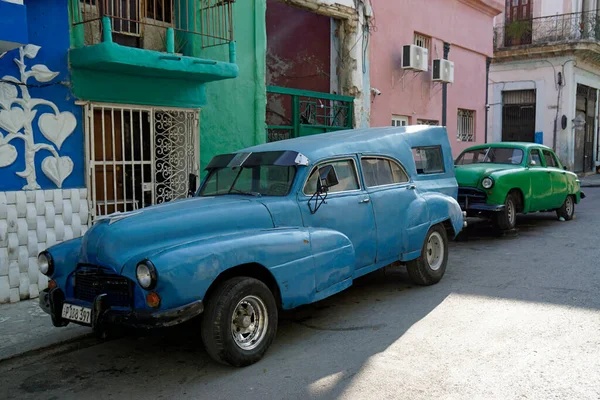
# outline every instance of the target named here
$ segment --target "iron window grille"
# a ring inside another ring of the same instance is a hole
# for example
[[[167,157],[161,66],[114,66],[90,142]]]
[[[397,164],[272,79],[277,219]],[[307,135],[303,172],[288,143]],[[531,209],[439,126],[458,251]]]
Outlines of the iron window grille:
[[[457,140],[463,142],[473,142],[475,139],[475,111],[472,110],[458,109],[457,116]]]

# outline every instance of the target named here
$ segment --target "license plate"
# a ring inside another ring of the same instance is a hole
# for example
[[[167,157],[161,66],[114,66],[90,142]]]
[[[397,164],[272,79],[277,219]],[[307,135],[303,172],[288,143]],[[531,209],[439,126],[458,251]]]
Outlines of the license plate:
[[[91,324],[91,309],[71,304],[65,303],[64,302],[62,312],[62,318],[86,324]]]

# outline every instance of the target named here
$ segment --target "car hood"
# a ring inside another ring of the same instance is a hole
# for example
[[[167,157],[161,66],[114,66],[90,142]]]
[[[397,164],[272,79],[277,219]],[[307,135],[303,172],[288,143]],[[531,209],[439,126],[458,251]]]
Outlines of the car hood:
[[[268,229],[273,227],[273,221],[267,208],[259,202],[239,196],[218,196],[216,197],[198,197],[170,202],[122,214],[117,214],[95,223],[83,238],[79,262],[94,265],[107,266],[120,271],[133,256],[146,257],[165,248],[185,242],[207,238],[245,230]]]
[[[501,171],[515,170],[520,168],[520,166],[516,165],[485,163],[478,163],[480,164],[458,165],[455,168],[455,174],[459,186],[473,187],[477,187],[479,183],[484,177],[492,175],[494,173]]]

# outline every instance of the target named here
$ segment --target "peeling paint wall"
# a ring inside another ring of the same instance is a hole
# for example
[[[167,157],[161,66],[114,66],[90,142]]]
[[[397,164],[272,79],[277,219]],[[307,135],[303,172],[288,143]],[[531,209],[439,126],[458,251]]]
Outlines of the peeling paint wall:
[[[266,60],[267,72],[266,79],[267,85],[278,86],[329,93],[330,88],[331,52],[331,21],[329,17],[317,14],[281,3],[275,0],[267,0],[266,22],[267,40],[267,47]]]
[[[331,18],[272,0],[267,0],[266,22],[267,42],[266,65],[266,85],[329,93],[331,88],[331,70],[336,74],[335,81],[337,81],[337,66],[332,68],[331,59],[332,48],[331,43]],[[277,94],[269,94],[267,98],[267,109],[266,120],[268,125],[291,125],[291,100],[289,96]]]
[[[336,38],[333,42],[339,45],[339,50],[336,58],[339,87],[339,94],[355,97],[354,108],[354,120],[355,127],[369,127],[370,104],[369,99],[370,88],[369,83],[369,59],[368,40],[371,28],[370,19],[365,17],[365,11],[370,9],[369,2],[362,0],[280,0],[280,2],[295,6],[318,14],[336,19],[339,28],[334,32]],[[328,39],[331,43],[331,35]]]

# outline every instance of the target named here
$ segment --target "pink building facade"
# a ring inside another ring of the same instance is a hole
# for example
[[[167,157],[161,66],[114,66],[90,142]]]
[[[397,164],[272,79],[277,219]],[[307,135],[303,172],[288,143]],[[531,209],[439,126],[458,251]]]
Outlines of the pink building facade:
[[[455,157],[466,147],[485,142],[486,88],[486,59],[493,56],[493,18],[504,10],[504,2],[500,0],[373,0],[375,22],[369,42],[371,97],[370,126],[379,126],[425,124],[442,125],[443,84],[432,80],[432,60],[444,58],[444,43],[450,43],[448,59],[454,63],[454,82],[447,84],[447,100],[446,125]],[[422,72],[402,68],[402,47],[411,43],[428,49],[428,70]]]

